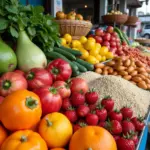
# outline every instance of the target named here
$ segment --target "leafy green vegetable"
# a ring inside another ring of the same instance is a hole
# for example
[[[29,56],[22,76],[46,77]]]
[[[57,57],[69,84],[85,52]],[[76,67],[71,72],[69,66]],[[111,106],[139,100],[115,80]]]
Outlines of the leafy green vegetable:
[[[53,17],[48,14],[44,15],[44,8],[41,6],[36,6],[34,7],[30,5],[26,6],[19,4],[19,0],[0,0],[0,32],[2,36],[6,36],[10,37],[10,35],[16,40],[18,37],[18,32],[21,30],[25,30],[32,41],[40,47],[44,52],[51,51],[53,50],[54,45],[58,45],[60,44],[58,24],[55,22]]]

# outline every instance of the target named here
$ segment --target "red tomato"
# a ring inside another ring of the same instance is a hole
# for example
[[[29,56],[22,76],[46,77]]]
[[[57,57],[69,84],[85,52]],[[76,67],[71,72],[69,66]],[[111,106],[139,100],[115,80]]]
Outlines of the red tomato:
[[[116,42],[110,42],[110,46],[113,48],[117,47],[116,46]]]
[[[53,87],[55,87],[58,91],[60,95],[62,98],[62,99],[67,98],[69,98],[71,94],[71,91],[69,86],[66,82],[62,81],[55,81],[53,85]]]
[[[80,78],[73,78],[71,81],[70,88],[72,93],[73,92],[81,92],[81,91],[85,94],[87,91],[88,93],[89,88],[87,83],[84,79]]]
[[[110,43],[107,41],[105,41],[101,44],[104,46],[110,46]]]
[[[114,29],[112,26],[108,26],[106,29],[107,32],[109,33],[113,33]]]
[[[18,73],[23,76],[26,74],[22,71],[20,70],[15,70],[14,72]]]
[[[51,86],[52,84],[53,83],[51,74],[46,70],[42,68],[35,68],[31,69],[26,75],[26,77],[28,84],[28,85],[30,89],[34,89],[46,86]]]
[[[5,97],[0,96],[0,104],[3,102],[4,98]]]
[[[116,38],[113,36],[111,36],[110,42],[116,42]]]
[[[34,90],[34,91],[40,98],[42,106],[42,114],[45,115],[49,113],[56,112],[58,112],[60,109],[62,105],[62,99],[56,88],[52,87],[50,87],[46,86],[48,87],[44,87],[37,89]]]
[[[102,37],[98,36],[93,37],[95,38],[96,42],[101,44],[103,41]]]
[[[27,82],[26,80],[21,74],[13,72],[8,72],[4,74],[3,74],[1,78],[0,79],[0,95],[2,96],[6,96],[15,91],[20,90],[27,89]]]
[[[115,32],[113,32],[110,34],[116,38],[118,38],[118,34]]]
[[[116,38],[116,42],[120,42],[120,38]]]
[[[97,36],[101,36],[103,34],[103,30],[100,28],[99,28],[95,30],[95,35]]]
[[[106,33],[103,37],[104,42],[105,41],[109,41],[111,37],[111,34],[110,33]]]
[[[59,58],[57,59],[56,59],[50,63],[48,65],[47,69],[52,76],[53,80],[56,81],[61,80],[59,81],[64,81],[68,80],[71,76],[72,72],[71,65],[70,67],[69,63],[64,60],[60,58]]]

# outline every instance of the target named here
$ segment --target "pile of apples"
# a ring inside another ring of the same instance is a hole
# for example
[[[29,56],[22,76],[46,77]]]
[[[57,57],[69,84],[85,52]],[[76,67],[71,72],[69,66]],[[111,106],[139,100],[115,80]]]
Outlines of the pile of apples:
[[[117,33],[115,32],[113,27],[112,26],[108,26],[105,31],[100,28],[96,29],[95,31],[95,35],[88,35],[91,37],[95,38],[96,42],[101,44],[103,46],[109,47],[107,48],[114,54],[118,55],[118,50],[119,52],[119,56],[121,52],[122,53],[120,50],[122,47],[122,45],[126,45],[126,43],[125,42],[121,43],[120,39]]]

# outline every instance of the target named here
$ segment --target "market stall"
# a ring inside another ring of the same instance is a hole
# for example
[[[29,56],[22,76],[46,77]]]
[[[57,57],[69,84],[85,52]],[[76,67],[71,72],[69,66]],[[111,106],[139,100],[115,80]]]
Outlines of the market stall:
[[[108,26],[104,29],[97,28],[92,35],[88,34],[92,27],[91,21],[84,18],[82,14],[77,13],[73,11],[66,13],[62,11],[58,11],[55,18],[48,14],[44,14],[44,8],[41,6],[22,5],[16,0],[4,0],[0,5],[0,88],[0,150],[76,150],[145,150],[148,136],[148,130],[150,119],[150,103],[149,99],[150,95],[150,56],[145,54],[147,48],[134,41],[130,42],[127,34],[117,27]],[[114,22],[118,23],[127,22],[129,16],[122,12],[113,10],[102,18],[107,21],[107,17]]]

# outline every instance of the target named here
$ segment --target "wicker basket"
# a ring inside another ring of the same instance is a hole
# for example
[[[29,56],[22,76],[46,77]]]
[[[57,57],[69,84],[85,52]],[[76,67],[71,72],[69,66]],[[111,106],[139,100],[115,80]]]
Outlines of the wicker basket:
[[[56,20],[56,21],[60,26],[60,32],[61,36],[62,36],[67,33],[73,36],[71,37],[74,39],[78,39],[82,36],[86,36],[91,29],[92,27],[92,23],[88,21],[72,20]]]
[[[111,23],[124,24],[128,19],[128,15],[124,14],[122,15],[106,15],[102,16],[102,18],[105,24],[106,23]]]
[[[137,20],[138,22],[138,17],[134,16],[128,16],[128,19],[126,23],[124,24],[127,25],[136,25]]]

